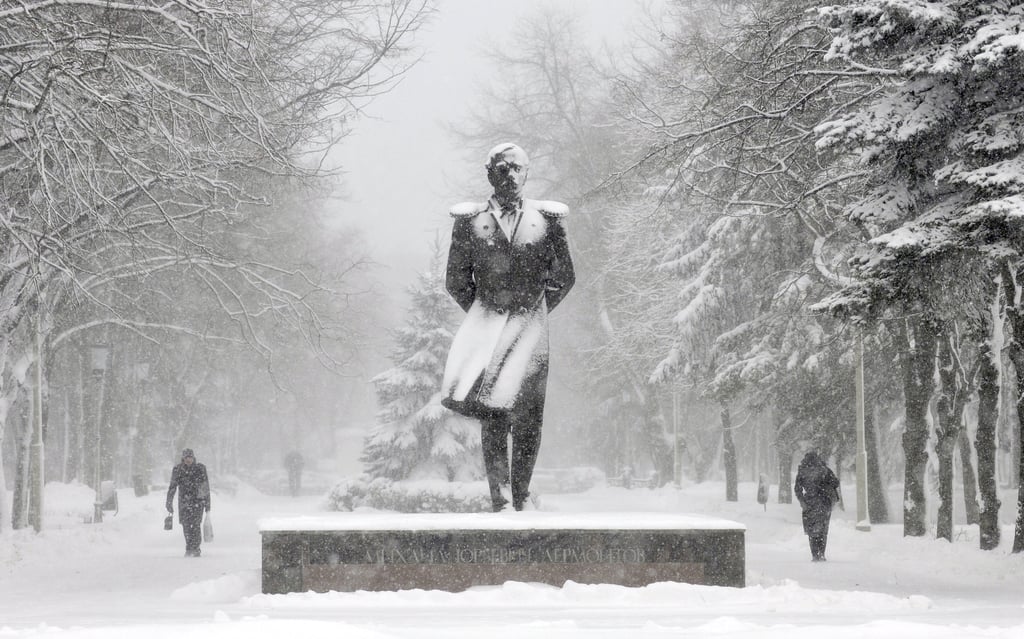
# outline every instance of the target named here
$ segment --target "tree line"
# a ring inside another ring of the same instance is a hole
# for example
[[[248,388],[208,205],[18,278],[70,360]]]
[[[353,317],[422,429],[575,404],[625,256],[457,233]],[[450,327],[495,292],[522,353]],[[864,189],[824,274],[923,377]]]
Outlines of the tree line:
[[[406,41],[432,11],[427,1],[359,0],[353,2],[217,0],[6,0],[0,3],[0,442],[12,442],[16,460],[13,513],[0,498],[0,526],[22,526],[40,510],[43,456],[31,452],[52,424],[63,431],[47,473],[94,483],[173,459],[167,454],[187,443],[227,457],[261,434],[245,428],[244,416],[266,409],[266,398],[283,391],[297,411],[317,390],[317,369],[341,370],[353,357],[363,318],[354,303],[363,285],[357,278],[366,261],[351,239],[319,228],[318,206],[330,192],[326,159],[366,100],[390,88],[408,66]],[[5,492],[0,461],[0,496]]]

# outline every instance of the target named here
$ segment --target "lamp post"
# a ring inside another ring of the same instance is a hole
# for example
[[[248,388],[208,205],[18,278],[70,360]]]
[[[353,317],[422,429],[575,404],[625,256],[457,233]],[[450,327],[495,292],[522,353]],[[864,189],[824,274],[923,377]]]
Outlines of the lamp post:
[[[680,453],[679,430],[679,396],[677,390],[673,390],[672,398],[673,406],[673,411],[672,415],[673,421],[673,482],[676,489],[681,488],[681,466]]]
[[[105,344],[96,343],[89,346],[89,354],[90,370],[93,378],[98,384],[98,395],[96,413],[94,439],[94,483],[95,491],[93,523],[101,523],[103,518],[102,509],[103,502],[101,485],[102,485],[102,415],[105,391],[105,375],[108,361],[109,347]]]
[[[44,445],[42,415],[43,406],[42,393],[43,375],[42,368],[43,364],[42,351],[42,312],[37,315],[34,324],[34,351],[35,365],[33,389],[33,431],[31,447],[31,464],[32,473],[30,491],[30,521],[35,531],[39,532],[42,528],[43,510],[44,464]]]
[[[136,449],[139,445],[141,426],[143,415],[144,403],[147,392],[146,388],[149,376],[149,362],[138,360],[132,368],[132,377],[134,384],[134,391],[136,398],[136,404],[130,432],[128,451],[128,460],[129,476],[138,497],[142,489],[140,485],[143,477],[136,467],[139,462],[139,457],[145,457],[137,454]],[[143,467],[146,460],[142,459]]]
[[[856,433],[856,454],[855,459],[856,479],[857,515],[856,529],[860,531],[870,531],[871,527],[868,513],[867,492],[867,461],[865,427],[864,373],[863,358],[863,341],[862,332],[858,331],[857,341],[855,347],[855,391]]]

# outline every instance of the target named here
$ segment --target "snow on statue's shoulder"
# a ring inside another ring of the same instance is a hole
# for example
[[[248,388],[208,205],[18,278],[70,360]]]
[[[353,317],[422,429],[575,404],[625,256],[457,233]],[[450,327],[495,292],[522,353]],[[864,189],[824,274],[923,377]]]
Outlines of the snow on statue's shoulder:
[[[462,202],[451,207],[449,212],[452,217],[469,217],[485,211],[488,209],[488,202]]]
[[[534,202],[534,204],[541,213],[547,216],[555,218],[562,218],[569,214],[569,207],[564,203],[556,201],[540,200]]]

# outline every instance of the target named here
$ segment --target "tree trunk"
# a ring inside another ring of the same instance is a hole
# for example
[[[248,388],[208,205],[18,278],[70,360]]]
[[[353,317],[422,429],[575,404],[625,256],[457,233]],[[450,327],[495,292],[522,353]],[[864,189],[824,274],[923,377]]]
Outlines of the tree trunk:
[[[793,449],[780,450],[778,453],[778,503],[783,504],[792,504],[793,479],[792,475]]]
[[[936,433],[937,439],[935,447],[939,468],[939,504],[936,531],[937,538],[952,541],[953,529],[954,451],[962,428],[956,414],[958,378],[954,351],[956,347],[951,336],[945,336],[938,341],[937,352],[940,385],[936,407],[937,415]]]
[[[793,488],[792,465],[795,447],[786,425],[790,422],[784,419],[780,411],[776,409],[772,411],[772,416],[774,428],[774,444],[777,454],[778,484],[778,504],[792,504],[792,492]]]
[[[70,470],[71,456],[71,420],[70,393],[66,390],[62,393],[63,427],[62,457],[61,462],[61,479],[62,483],[68,483],[72,475]]]
[[[1019,282],[1023,273],[1019,271],[1012,271],[1008,263],[1002,262],[1001,283],[1004,293],[1006,319],[1011,329],[1007,341],[1008,353],[1015,369],[1016,397],[1018,453],[1017,466],[1018,494],[1014,538],[1012,552],[1016,553],[1024,551],[1024,480],[1024,431],[1024,368],[1024,309],[1020,300]]]
[[[978,394],[979,398],[978,417],[975,448],[977,453],[978,465],[977,471],[981,506],[979,517],[979,542],[981,550],[991,550],[999,545],[1001,535],[999,525],[998,513],[1001,504],[998,495],[996,475],[996,436],[999,408],[1000,387],[999,382],[999,371],[990,344],[986,344],[979,358],[979,373]]]
[[[1017,382],[1018,441],[1018,454],[1017,467],[1018,493],[1014,540],[1012,552],[1017,553],[1024,551],[1024,348],[1024,344],[1016,343],[1016,336],[1014,340],[1015,344],[1011,351],[1017,351],[1015,362]],[[1017,323],[1024,330],[1024,317],[1021,317]],[[1018,333],[1015,325],[1015,335],[1024,335],[1024,331]]]
[[[1021,464],[1021,457],[1024,457],[1024,440],[1022,437],[1021,429],[1017,423],[1024,418],[1020,416],[1017,410],[1017,401],[1011,401],[1015,413],[1018,413],[1015,421],[1010,424],[1010,429],[1008,435],[1011,442],[1010,447],[1010,461],[1011,467],[1007,484],[1009,488],[1020,488],[1021,484],[1020,478],[1024,471],[1024,464]]]
[[[731,419],[728,407],[723,405],[721,409],[721,420],[723,432],[723,462],[726,480],[726,500],[734,502],[738,500],[738,476],[736,452],[731,431]]]
[[[939,465],[939,484],[938,488],[940,501],[938,511],[936,533],[937,538],[952,541],[953,529],[953,485],[954,481],[953,472],[953,454],[957,440],[947,437],[941,438],[936,447]]]
[[[926,534],[926,512],[925,475],[927,460],[926,446],[929,434],[927,418],[928,405],[934,388],[934,361],[937,338],[937,331],[934,322],[919,318],[911,318],[906,321],[900,332],[905,404],[905,430],[901,440],[905,458],[904,513],[904,536],[922,536]]]
[[[0,423],[0,539],[10,522],[10,506],[7,499],[6,471],[4,467],[2,450],[3,446],[2,427]]]
[[[1003,348],[995,351],[994,360],[1000,372],[999,376],[1000,390],[995,440],[997,444],[996,469],[996,478],[997,486],[1015,488],[1014,481],[1017,473],[1016,462],[1017,425],[1018,421],[1016,402],[1016,377],[1013,372],[1014,366],[1009,356],[1008,348]],[[1005,343],[1010,330],[1007,322],[1004,326],[1004,331],[1008,335],[1003,337]],[[992,348],[996,348],[995,341]]]
[[[844,460],[841,449],[837,449],[834,454],[834,462],[835,474],[839,482],[840,488],[838,494],[838,504],[841,509],[845,511],[845,503],[842,490]],[[854,485],[856,485],[856,475],[854,475]]]
[[[30,465],[31,427],[30,420],[23,417],[18,420],[18,437],[16,446],[15,473],[12,500],[12,509],[11,518],[12,528],[16,530],[27,527],[29,522],[28,518],[29,510],[29,492],[30,488],[29,479],[31,469]]]
[[[878,453],[875,410],[865,410],[865,444],[867,455],[868,507],[870,524],[881,524],[889,522],[889,518],[886,494],[886,487],[882,479]]]
[[[659,407],[658,402],[652,398],[643,405],[643,420],[645,444],[649,453],[656,475],[659,486],[672,480],[674,471],[674,451],[670,443],[674,434],[666,431],[666,424],[668,423]]]
[[[974,465],[972,459],[970,439],[966,429],[962,429],[957,443],[960,454],[966,523],[971,525],[980,523],[979,514],[977,484]]]
[[[6,472],[3,461],[3,451],[4,435],[8,426],[10,413],[8,409],[10,404],[5,396],[2,375],[0,375],[0,536],[8,529],[12,520],[12,506],[7,499],[7,491]],[[4,356],[2,340],[0,340],[0,371],[4,364]]]
[[[954,337],[958,331],[952,331],[950,335],[943,337],[937,346],[939,378],[941,384],[937,404],[938,422],[936,430],[937,436],[936,450],[939,460],[939,483],[940,503],[937,526],[937,537],[952,541],[953,531],[954,461],[957,444],[962,442],[961,455],[964,474],[965,498],[973,505],[968,507],[967,515],[968,523],[977,523],[976,497],[969,441],[965,433],[963,415],[968,398],[973,391],[973,373],[969,375],[960,364],[960,341]],[[987,344],[987,340],[980,340],[982,349]]]

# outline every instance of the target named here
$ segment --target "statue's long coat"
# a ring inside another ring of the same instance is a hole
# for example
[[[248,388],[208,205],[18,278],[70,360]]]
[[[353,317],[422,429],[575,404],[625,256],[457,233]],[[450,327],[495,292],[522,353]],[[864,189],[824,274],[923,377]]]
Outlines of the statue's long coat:
[[[455,336],[446,364],[442,390],[446,406],[470,416],[484,417],[495,411],[530,411],[542,415],[545,398],[548,363],[547,314],[562,300],[574,283],[575,277],[566,237],[563,219],[568,210],[562,203],[530,200],[522,200],[522,214],[508,239],[496,220],[501,210],[493,199],[485,203],[466,203],[453,208],[454,225],[446,277],[446,289],[467,314]]]

